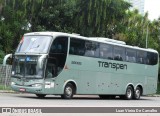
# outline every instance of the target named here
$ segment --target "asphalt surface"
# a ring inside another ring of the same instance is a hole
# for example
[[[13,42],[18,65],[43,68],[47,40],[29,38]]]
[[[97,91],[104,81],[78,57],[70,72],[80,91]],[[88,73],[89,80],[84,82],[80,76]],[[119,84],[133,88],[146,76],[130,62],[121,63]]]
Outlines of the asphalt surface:
[[[44,107],[62,107],[66,108],[71,107],[113,107],[121,107],[119,108],[126,107],[149,107],[153,108],[156,107],[160,108],[160,98],[159,96],[155,97],[146,97],[148,96],[143,97],[142,96],[140,100],[124,100],[117,97],[118,98],[112,99],[100,99],[98,96],[94,95],[78,95],[74,96],[74,98],[70,100],[61,99],[61,97],[59,96],[49,95],[42,99],[37,98],[36,95],[32,94],[20,93],[16,93],[8,92],[10,93],[4,92],[0,92],[0,107]],[[138,116],[159,116],[160,114],[158,113],[114,113],[58,113],[50,114],[52,113],[42,114],[32,114],[34,113],[28,114],[23,114],[19,113],[9,114],[0,113],[0,116],[36,116],[34,115],[43,116],[98,116],[129,116],[127,115],[133,116],[137,115]]]
[[[156,106],[160,107],[160,97],[141,97],[141,99],[139,100],[124,100],[117,97],[118,98],[112,99],[100,99],[98,96],[94,95],[78,95],[74,96],[74,98],[70,100],[61,99],[61,97],[59,96],[49,95],[42,99],[37,98],[36,95],[32,94],[20,93],[0,93],[0,105],[3,106],[7,107],[16,106],[20,107],[24,106],[33,107],[47,106],[52,107],[96,107],[94,106],[99,107],[137,107],[135,106],[142,107],[148,107],[152,106],[156,107]]]

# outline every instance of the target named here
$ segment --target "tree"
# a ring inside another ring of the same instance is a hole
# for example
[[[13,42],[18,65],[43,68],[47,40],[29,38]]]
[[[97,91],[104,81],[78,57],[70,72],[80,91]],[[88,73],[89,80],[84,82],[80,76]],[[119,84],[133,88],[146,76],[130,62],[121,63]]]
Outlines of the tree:
[[[76,28],[76,32],[86,36],[100,36],[113,37],[111,36],[115,34],[115,31],[117,27],[117,23],[121,20],[122,20],[125,15],[125,11],[130,7],[130,4],[127,3],[122,0],[84,0],[77,0],[76,9],[77,7],[78,11],[75,15],[74,17],[75,17],[74,21]]]
[[[22,33],[24,33],[25,32],[22,27],[24,26],[26,22],[24,13],[23,12],[21,4],[14,3],[17,2],[21,1],[19,0],[15,0],[11,1],[9,0],[5,0],[5,1],[2,5],[2,10],[0,14],[1,19],[0,22],[0,30],[1,42],[2,48],[5,53],[5,54],[13,52],[19,42],[20,37],[21,39]]]
[[[4,55],[4,52],[2,50],[2,46],[0,46],[0,65],[3,61]]]
[[[159,19],[152,22],[148,19],[148,12],[143,16],[139,14],[137,10],[133,11],[128,10],[131,5],[123,0],[70,0],[22,0],[0,0],[0,31],[1,43],[2,49],[6,54],[14,51],[17,45],[23,34],[27,32],[40,31],[58,31],[72,33],[78,33],[84,36],[98,36],[112,38],[125,41],[127,42],[127,44],[141,47],[145,47],[145,43],[147,28],[148,26],[149,32],[148,40],[149,42],[148,46],[160,51],[159,42],[159,31],[160,33],[159,26]]]

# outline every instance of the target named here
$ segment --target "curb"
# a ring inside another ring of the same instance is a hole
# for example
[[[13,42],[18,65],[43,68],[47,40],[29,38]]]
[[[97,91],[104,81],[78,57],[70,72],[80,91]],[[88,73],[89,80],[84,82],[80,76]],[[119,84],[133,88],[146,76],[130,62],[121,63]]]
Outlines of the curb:
[[[149,95],[149,97],[160,97],[160,95],[158,94],[154,94],[156,95]]]
[[[0,90],[0,93],[16,93],[14,91],[10,90]]]

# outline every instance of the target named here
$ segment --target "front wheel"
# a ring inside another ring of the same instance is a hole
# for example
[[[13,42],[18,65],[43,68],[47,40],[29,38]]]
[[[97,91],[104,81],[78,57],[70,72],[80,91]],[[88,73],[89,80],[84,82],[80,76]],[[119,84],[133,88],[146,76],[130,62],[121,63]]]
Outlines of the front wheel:
[[[74,88],[72,84],[70,83],[69,83],[65,86],[64,90],[64,94],[60,96],[64,99],[71,99],[73,97],[74,93]]]
[[[139,87],[138,86],[134,92],[134,96],[133,96],[135,100],[139,100],[141,95],[141,88]]]

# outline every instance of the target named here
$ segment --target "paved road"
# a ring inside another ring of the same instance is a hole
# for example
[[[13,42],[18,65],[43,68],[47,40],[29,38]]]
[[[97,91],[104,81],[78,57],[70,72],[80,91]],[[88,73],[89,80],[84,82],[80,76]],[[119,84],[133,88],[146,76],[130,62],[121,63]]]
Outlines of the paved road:
[[[14,106],[23,107],[21,106],[30,107],[41,107],[45,106],[52,107],[96,107],[94,106],[101,107],[151,107],[157,107],[156,106],[160,107],[160,97],[141,97],[141,99],[139,100],[123,100],[118,98],[114,99],[106,99],[108,100],[101,99],[97,96],[92,96],[94,95],[88,96],[74,96],[74,98],[70,100],[66,100],[62,99],[58,96],[49,95],[47,96],[43,99],[39,99],[33,94],[24,94],[6,93],[0,93],[0,105],[3,107],[9,107]]]
[[[43,99],[39,99],[33,94],[24,94],[6,93],[0,93],[0,107],[43,107],[67,107],[65,108],[72,107],[115,107],[158,107],[156,106],[160,107],[160,97],[143,97],[139,100],[123,100],[118,98],[114,99],[109,99],[105,100],[101,99],[97,96],[74,96],[74,98],[70,100],[65,100],[60,98],[60,96],[55,96],[51,95],[45,96],[47,97]],[[52,114],[48,113],[44,114],[33,114],[35,113],[25,114],[18,113],[7,114],[5,115],[3,112],[3,116],[24,116],[24,115],[31,116],[36,116],[34,115],[43,116],[83,116],[81,115],[86,116],[108,116],[106,115],[113,116],[129,116],[127,115],[133,116],[137,115],[137,116],[141,115],[146,116],[159,116],[159,113],[139,113],[137,114],[133,113],[128,114],[128,113],[104,113],[96,114],[98,113],[66,113],[56,113]]]

